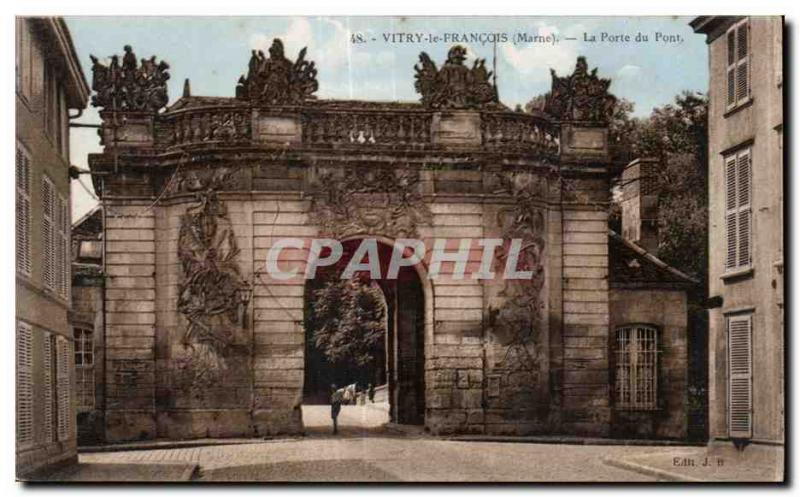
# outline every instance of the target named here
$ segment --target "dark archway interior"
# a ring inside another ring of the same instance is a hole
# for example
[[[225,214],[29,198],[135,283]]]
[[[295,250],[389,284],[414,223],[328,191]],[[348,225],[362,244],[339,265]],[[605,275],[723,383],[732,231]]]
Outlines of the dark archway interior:
[[[387,279],[386,275],[393,248],[385,243],[378,243],[381,277],[373,280],[368,272],[356,272],[349,288],[368,288],[366,306],[374,305],[377,300],[382,308],[382,317],[380,327],[381,339],[375,341],[369,352],[375,359],[365,364],[355,364],[348,356],[335,360],[324,350],[325,346],[318,346],[315,334],[323,325],[323,320],[331,316],[340,317],[334,309],[333,313],[318,301],[325,298],[324,289],[337,281],[341,282],[341,275],[362,240],[343,241],[344,252],[340,262],[332,266],[319,268],[315,278],[306,282],[304,323],[305,327],[305,343],[304,404],[329,404],[331,385],[344,386],[357,382],[359,389],[365,389],[369,383],[386,390],[391,421],[404,424],[424,424],[425,401],[424,374],[424,295],[418,272],[412,267],[401,268],[396,279]],[[364,316],[364,320],[374,319],[377,314],[371,309],[358,308],[359,316]],[[366,333],[372,333],[372,329],[366,325]],[[369,295],[378,295],[376,300]]]

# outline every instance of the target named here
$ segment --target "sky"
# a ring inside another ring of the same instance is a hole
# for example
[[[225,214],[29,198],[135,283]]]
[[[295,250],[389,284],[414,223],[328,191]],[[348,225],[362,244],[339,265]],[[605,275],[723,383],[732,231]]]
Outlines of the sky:
[[[283,40],[287,57],[294,60],[301,48],[308,47],[307,59],[317,63],[320,98],[417,101],[419,97],[414,90],[414,68],[421,51],[426,51],[440,67],[449,48],[467,36],[468,64],[476,57],[485,58],[489,67],[496,66],[500,101],[512,108],[550,90],[550,67],[562,76],[571,73],[578,55],[586,56],[590,68],[597,67],[599,76],[612,78],[611,93],[634,103],[634,115],[645,116],[654,108],[671,102],[680,91],[707,91],[708,72],[706,37],[694,34],[688,24],[690,17],[65,17],[86,78],[91,83],[91,53],[102,60],[114,54],[122,54],[124,44],[130,44],[139,59],[154,55],[170,64],[169,94],[171,103],[181,97],[184,79],[190,78],[192,95],[233,96],[238,77],[246,72],[252,48],[266,51],[275,36]],[[71,128],[71,160],[74,165],[87,169],[87,154],[101,152],[96,129]],[[82,185],[73,181],[73,220],[77,220],[98,202]],[[96,110],[90,106],[77,122],[100,123]],[[82,182],[91,191],[91,180],[83,175]]]

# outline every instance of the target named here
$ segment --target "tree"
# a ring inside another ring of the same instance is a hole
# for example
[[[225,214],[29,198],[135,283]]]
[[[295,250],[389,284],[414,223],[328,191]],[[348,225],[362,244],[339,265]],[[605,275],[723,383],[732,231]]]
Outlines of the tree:
[[[386,308],[381,290],[367,281],[354,278],[349,280],[333,279],[324,282],[320,288],[313,291],[310,324],[313,328],[312,336],[315,347],[331,365],[347,370],[364,371],[374,369],[383,349],[386,313]]]
[[[685,92],[675,97],[675,102],[654,109],[649,117],[644,119],[630,117],[634,107],[623,99],[609,125],[609,135],[616,159],[626,161],[638,157],[652,157],[658,159],[661,166],[657,171],[656,182],[659,193],[659,241],[658,256],[664,261],[704,282],[706,273],[707,233],[707,125],[708,99],[703,93]]]

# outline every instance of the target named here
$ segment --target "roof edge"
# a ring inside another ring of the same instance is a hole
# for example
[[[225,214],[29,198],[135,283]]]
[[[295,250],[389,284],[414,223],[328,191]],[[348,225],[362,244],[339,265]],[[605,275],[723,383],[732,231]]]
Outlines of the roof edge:
[[[49,32],[55,47],[60,53],[66,72],[66,80],[67,100],[69,108],[78,109],[84,109],[89,102],[90,89],[81,66],[68,28],[65,21],[62,17],[44,17],[39,19],[39,24]]]
[[[668,271],[689,283],[695,285],[699,285],[700,281],[669,265],[638,245],[626,239],[614,231],[609,228],[608,233],[609,237],[622,243],[627,247],[646,259],[659,267]]]
[[[102,206],[99,204],[97,204],[77,220],[72,223],[71,228],[72,230],[87,220],[92,216],[98,211],[102,210]]]

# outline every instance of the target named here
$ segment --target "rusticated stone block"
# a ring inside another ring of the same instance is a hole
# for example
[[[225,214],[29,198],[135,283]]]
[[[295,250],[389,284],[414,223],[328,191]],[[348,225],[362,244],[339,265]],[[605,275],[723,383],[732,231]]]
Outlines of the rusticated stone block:
[[[143,410],[137,411],[132,410],[120,411],[112,408],[107,410],[105,416],[105,434],[107,442],[119,442],[151,439],[156,437],[157,432],[154,414],[152,411]]]
[[[252,420],[249,410],[241,410],[227,409],[223,411],[218,410],[208,411],[160,411],[157,416],[157,428],[159,438],[179,439],[248,437],[257,435]]]
[[[484,423],[485,416],[484,415],[484,411],[480,409],[475,409],[467,411],[467,421],[466,421],[468,425],[480,424]]]
[[[426,397],[426,406],[433,409],[446,409],[451,407],[452,403],[452,392],[449,390],[436,390],[428,393]]]
[[[452,393],[453,407],[458,407],[466,409],[473,409],[482,407],[483,398],[483,394],[482,390],[456,390]]]
[[[456,371],[451,369],[441,369],[437,370],[432,370],[426,371],[426,387],[433,389],[452,388],[456,383]]]
[[[254,432],[259,436],[290,435],[303,434],[302,412],[299,406],[291,408],[265,409],[257,409],[253,412],[252,421],[254,428]]]

